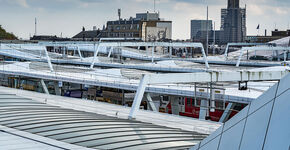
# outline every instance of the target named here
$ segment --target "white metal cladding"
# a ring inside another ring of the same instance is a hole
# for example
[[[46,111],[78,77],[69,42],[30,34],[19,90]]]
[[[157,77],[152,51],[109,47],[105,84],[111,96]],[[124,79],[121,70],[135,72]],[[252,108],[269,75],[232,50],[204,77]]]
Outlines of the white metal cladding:
[[[64,142],[85,147],[96,149],[186,149],[194,145],[206,137],[208,135],[178,129],[155,125],[154,124],[115,118],[97,114],[79,111],[52,106],[39,102],[13,95],[0,94],[0,125],[34,134]]]
[[[238,150],[261,149],[265,150],[282,149],[289,150],[290,120],[289,116],[290,112],[290,103],[289,99],[290,93],[290,74],[280,80],[276,85],[275,85],[256,100],[255,100],[249,105],[245,108],[239,113],[227,122],[215,132],[196,146],[190,149],[195,150],[214,149],[219,150]]]

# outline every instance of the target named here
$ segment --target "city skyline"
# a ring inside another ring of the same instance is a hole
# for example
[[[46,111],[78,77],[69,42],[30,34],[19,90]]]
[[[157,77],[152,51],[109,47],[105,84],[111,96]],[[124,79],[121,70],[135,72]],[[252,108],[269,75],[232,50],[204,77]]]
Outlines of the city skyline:
[[[28,39],[30,35],[34,35],[34,18],[38,18],[38,33],[41,35],[55,35],[60,36],[61,32],[64,37],[71,37],[81,31],[82,25],[88,30],[92,30],[94,25],[101,29],[107,20],[118,20],[117,11],[118,7],[122,9],[122,18],[128,18],[135,15],[137,13],[149,11],[153,13],[153,0],[125,0],[129,3],[124,3],[124,1],[118,0],[57,0],[45,1],[45,2],[37,0],[0,0],[1,4],[0,9],[0,24],[9,32],[13,32],[18,38]],[[190,20],[195,19],[206,19],[206,5],[209,4],[209,19],[210,19],[216,22],[216,30],[220,30],[220,9],[227,7],[227,0],[208,0],[207,2],[200,0],[157,0],[156,10],[159,10],[161,18],[173,21],[173,39],[190,39]],[[286,30],[289,26],[289,21],[287,16],[290,12],[287,8],[290,4],[290,2],[279,0],[258,0],[254,2],[249,0],[241,0],[240,6],[243,7],[247,4],[247,23],[248,35],[257,35],[258,31],[256,29],[257,25],[260,24],[260,35],[264,35],[264,29],[268,29],[268,35],[270,35],[270,31],[274,30],[275,26],[280,30]]]

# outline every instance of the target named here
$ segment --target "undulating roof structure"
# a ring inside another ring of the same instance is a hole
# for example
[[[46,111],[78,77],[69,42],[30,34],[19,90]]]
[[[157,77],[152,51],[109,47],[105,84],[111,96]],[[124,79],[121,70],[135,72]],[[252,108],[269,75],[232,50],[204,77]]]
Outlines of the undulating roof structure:
[[[94,149],[177,149],[186,149],[191,147],[206,137],[208,134],[204,134],[156,125],[149,123],[112,117],[93,113],[62,108],[15,95],[11,94],[0,93],[0,125],[7,128],[30,133],[43,137],[56,140],[57,141]],[[42,143],[38,142],[36,143],[48,146],[42,149],[67,149],[43,142]],[[16,143],[20,144],[19,147],[14,147],[14,149],[21,149],[21,141],[22,144],[27,142],[28,138],[20,139],[18,135],[17,138],[14,138]],[[5,141],[0,137],[0,149],[6,145]],[[0,132],[0,135],[5,135],[5,137],[13,136],[6,132]],[[38,140],[36,137],[28,140],[34,142]]]

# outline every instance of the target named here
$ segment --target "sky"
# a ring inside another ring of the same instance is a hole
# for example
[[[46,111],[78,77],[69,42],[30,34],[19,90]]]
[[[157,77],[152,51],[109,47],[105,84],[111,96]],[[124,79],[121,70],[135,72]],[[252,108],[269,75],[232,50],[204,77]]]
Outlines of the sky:
[[[66,37],[71,37],[80,32],[83,26],[88,30],[92,30],[94,25],[98,28],[102,28],[106,21],[111,20],[118,20],[117,8],[122,9],[122,18],[134,17],[136,13],[149,12],[154,12],[154,0],[0,0],[0,24],[9,32],[13,32],[18,38],[27,39],[34,34],[34,18],[36,17],[38,21],[37,30],[38,35],[54,35]],[[206,6],[209,5],[209,18],[215,22],[215,26],[217,30],[220,28],[220,16],[221,8],[226,8],[227,4],[227,0],[156,0],[156,10],[160,12],[160,17],[165,19],[173,21],[173,39],[190,39],[190,20],[197,19],[206,19]],[[289,29],[290,17],[290,0],[240,0],[241,7],[247,7],[247,31],[248,35],[264,34],[264,30],[267,29],[269,33],[276,28],[280,30],[284,30]],[[260,31],[256,30],[259,23],[260,25]]]

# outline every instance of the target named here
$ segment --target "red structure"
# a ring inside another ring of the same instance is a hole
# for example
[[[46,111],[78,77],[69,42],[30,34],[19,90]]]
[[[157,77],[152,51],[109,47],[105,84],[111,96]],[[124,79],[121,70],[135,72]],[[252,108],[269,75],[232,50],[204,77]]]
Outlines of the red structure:
[[[184,116],[196,118],[199,118],[200,108],[201,99],[197,98],[195,103],[195,99],[193,98],[179,98],[179,114],[180,116]],[[226,107],[227,107],[228,103],[224,103],[221,101],[216,101],[215,104],[215,108],[211,110],[210,110],[209,106],[208,108],[206,120],[216,121],[218,122],[223,114]],[[229,118],[233,117],[235,115],[247,105],[241,104],[236,104],[236,105],[231,112]],[[168,105],[167,104],[167,109],[169,114],[172,114],[172,107],[170,101]]]

